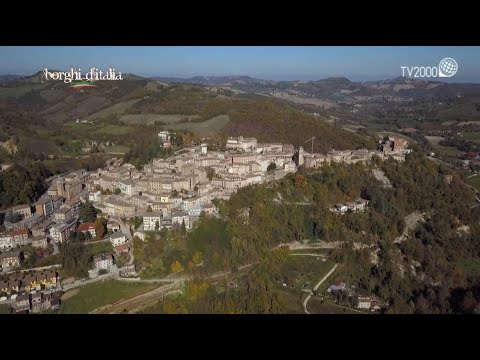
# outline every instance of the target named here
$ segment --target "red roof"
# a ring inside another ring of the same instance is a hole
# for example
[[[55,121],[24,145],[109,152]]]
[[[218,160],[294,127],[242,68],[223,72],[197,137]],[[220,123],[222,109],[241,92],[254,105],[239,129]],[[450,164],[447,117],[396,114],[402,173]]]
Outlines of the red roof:
[[[95,223],[83,223],[78,226],[77,231],[84,232],[82,231],[87,231],[95,228]]]
[[[115,250],[118,252],[122,252],[130,250],[129,249],[129,245],[127,244],[121,244],[116,246],[115,245]]]
[[[20,229],[22,230],[17,230],[10,233],[9,234],[10,236],[27,235],[28,235],[28,230],[26,229]]]

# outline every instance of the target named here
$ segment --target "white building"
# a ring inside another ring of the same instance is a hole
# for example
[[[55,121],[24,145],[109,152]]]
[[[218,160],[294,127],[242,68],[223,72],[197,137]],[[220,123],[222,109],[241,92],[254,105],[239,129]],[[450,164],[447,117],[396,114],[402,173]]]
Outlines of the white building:
[[[201,153],[203,154],[207,154],[207,144],[202,144],[200,145]]]
[[[171,220],[172,222],[172,226],[179,225],[177,226],[181,226],[183,221],[185,224],[186,229],[189,229],[190,227],[189,215],[187,212],[183,211],[176,211],[178,212],[174,212],[173,211]]]
[[[0,234],[0,249],[11,249],[13,246],[13,240],[12,236],[6,234],[2,234],[1,236]]]
[[[154,231],[157,229],[156,227],[157,222],[160,229],[161,225],[162,217],[162,212],[147,212],[143,214],[143,226],[145,231]]]
[[[134,191],[134,185],[132,181],[133,180],[126,179],[128,180],[121,180],[117,181],[118,188],[122,191],[121,192],[126,194],[130,196],[132,196]]]
[[[255,149],[257,146],[257,139],[255,138],[245,138],[241,136],[237,138],[228,138],[227,140],[226,147],[229,149],[240,149],[244,150]]]
[[[101,191],[95,191],[97,192],[93,192],[89,193],[88,197],[89,201],[93,202],[97,202],[100,201]]]
[[[103,254],[98,256],[94,257],[94,262],[96,270],[100,270],[102,269],[109,270],[110,268],[113,264],[113,256],[110,254]]]
[[[370,309],[371,307],[371,299],[368,297],[358,297],[358,303],[357,308],[362,309]]]
[[[171,135],[169,131],[160,131],[158,134],[158,138],[162,143],[170,141],[171,137]]]
[[[63,242],[67,240],[72,232],[75,231],[76,223],[76,219],[71,219],[70,222],[65,223],[61,223],[53,225],[50,229],[50,235],[52,239],[56,242]]]
[[[116,232],[110,236],[110,240],[112,244],[112,246],[117,247],[115,246],[121,245],[127,242],[127,236],[120,232]]]

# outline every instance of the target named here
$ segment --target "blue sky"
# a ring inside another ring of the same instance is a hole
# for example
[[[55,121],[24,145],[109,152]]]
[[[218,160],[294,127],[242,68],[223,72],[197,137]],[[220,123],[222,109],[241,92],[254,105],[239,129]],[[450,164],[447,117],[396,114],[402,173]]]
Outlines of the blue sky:
[[[401,76],[400,66],[435,66],[442,58],[449,57],[456,59],[459,65],[458,73],[449,80],[459,82],[480,82],[480,47],[302,47],[267,47],[263,46],[209,47],[107,47],[93,46],[91,47],[0,47],[0,74],[10,74],[29,75],[43,68],[67,70],[73,67],[79,67],[84,71],[93,66],[102,69],[112,67],[124,73],[133,73],[143,76],[164,76],[185,77],[198,76],[247,75],[259,78],[277,80],[313,80],[333,76],[345,76],[353,80],[376,80]]]

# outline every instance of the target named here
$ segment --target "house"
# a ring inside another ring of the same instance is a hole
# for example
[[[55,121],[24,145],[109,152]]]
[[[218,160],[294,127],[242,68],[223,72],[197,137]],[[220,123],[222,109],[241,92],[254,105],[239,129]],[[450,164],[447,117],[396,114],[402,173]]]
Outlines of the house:
[[[116,232],[110,236],[110,240],[113,246],[115,247],[119,245],[121,245],[127,242],[127,236],[120,232]]]
[[[9,249],[13,248],[13,239],[10,235],[4,234],[0,234],[0,249]]]
[[[20,246],[27,245],[29,241],[28,238],[29,231],[27,229],[23,229],[21,230],[17,230],[9,233],[9,234],[12,238],[13,242],[13,246]]]
[[[22,253],[19,251],[9,251],[11,252],[7,252],[0,254],[0,264],[1,264],[3,268],[8,268],[12,267],[19,266],[22,259]]]
[[[128,265],[120,269],[120,276],[125,277],[133,276],[136,275],[135,265],[131,264],[133,265]]]
[[[50,235],[55,242],[63,242],[69,239],[71,233],[75,231],[76,223],[76,219],[72,219],[68,222],[56,224],[50,228]]]
[[[130,248],[128,244],[124,243],[125,244],[121,244],[114,247],[114,250],[119,254],[124,253],[128,253],[130,250]]]
[[[101,191],[95,191],[97,192],[93,192],[89,193],[88,197],[89,201],[93,202],[97,202],[100,201],[101,195]]]
[[[44,215],[46,219],[47,218],[51,215],[52,215],[54,211],[53,199],[47,196],[39,199],[35,204],[36,213],[39,214]]]
[[[58,310],[60,307],[61,303],[60,298],[55,297],[50,300],[51,304],[51,308],[54,310]]]
[[[118,188],[122,191],[120,192],[127,194],[127,195],[132,196],[135,188],[133,181],[129,179],[125,180],[121,180],[117,181]]]
[[[6,292],[11,293],[13,292],[17,293],[19,292],[21,285],[21,281],[18,279],[12,279],[8,281],[8,291]]]
[[[32,246],[35,248],[46,248],[48,244],[47,239],[48,238],[44,235],[38,235],[40,236],[36,236],[31,239],[32,243]]]
[[[23,295],[18,295],[16,299],[15,300],[15,309],[17,313],[23,311],[29,311],[30,309],[30,295],[28,294],[21,294]]]
[[[94,237],[96,236],[96,232],[95,228],[96,224],[93,222],[89,222],[91,223],[83,223],[78,226],[77,231],[77,232],[88,233],[86,232],[90,233],[91,236]]]
[[[26,274],[23,280],[23,287],[25,290],[25,291],[29,292],[38,288],[36,287],[40,287],[40,283],[38,282],[37,281],[37,276],[34,274]]]
[[[172,217],[171,218],[172,222],[172,226],[181,226],[184,221],[186,229],[190,228],[189,214],[187,212],[183,211],[177,211],[172,213]]]
[[[338,281],[333,284],[327,289],[327,292],[331,292],[342,291],[346,288],[346,284],[344,282]]]
[[[142,240],[142,241],[146,241],[145,240],[146,235],[144,229],[143,231],[143,227],[139,227],[139,228],[135,230],[133,235],[135,238],[135,236]]]
[[[110,254],[101,254],[101,255],[94,257],[94,261],[95,269],[98,270],[104,269],[105,270],[109,270],[110,268],[113,264],[114,260],[112,255]]]
[[[142,214],[143,222],[143,226],[145,231],[154,231],[160,228],[162,219],[162,212],[147,212]],[[157,226],[158,223],[158,228]]]
[[[348,207],[346,205],[342,204],[338,204],[336,205],[335,206],[335,207],[339,212],[344,213],[348,211]]]
[[[360,296],[358,298],[358,303],[357,308],[361,309],[365,309],[369,310],[371,307],[372,303],[370,297]]]
[[[113,232],[119,231],[120,230],[120,226],[117,222],[110,220],[107,223],[107,230],[109,230]]]
[[[368,207],[369,201],[361,198],[359,198],[354,202],[356,203],[356,207],[357,211],[362,211],[366,209]]]
[[[64,206],[55,211],[54,216],[55,221],[60,222],[64,222],[70,220],[73,216],[72,217],[72,212],[70,207]]]
[[[24,205],[18,205],[11,208],[12,212],[13,213],[22,215],[23,219],[28,218],[32,216],[30,205],[22,204]]]
[[[45,275],[45,281],[43,284],[47,287],[56,287],[57,285],[57,274],[56,272],[52,270],[49,270],[44,273]]]

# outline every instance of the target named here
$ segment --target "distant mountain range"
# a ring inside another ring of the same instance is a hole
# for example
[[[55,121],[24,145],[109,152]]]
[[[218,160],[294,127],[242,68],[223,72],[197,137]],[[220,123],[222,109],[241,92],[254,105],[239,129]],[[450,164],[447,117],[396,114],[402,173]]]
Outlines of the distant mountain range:
[[[231,85],[236,84],[260,83],[264,84],[275,83],[275,81],[265,80],[253,78],[249,76],[196,76],[190,78],[168,77],[151,77],[150,79],[168,83],[174,83],[195,84],[209,86]]]
[[[0,83],[8,82],[9,81],[16,80],[23,77],[24,76],[18,75],[7,74],[5,75],[0,75]]]

